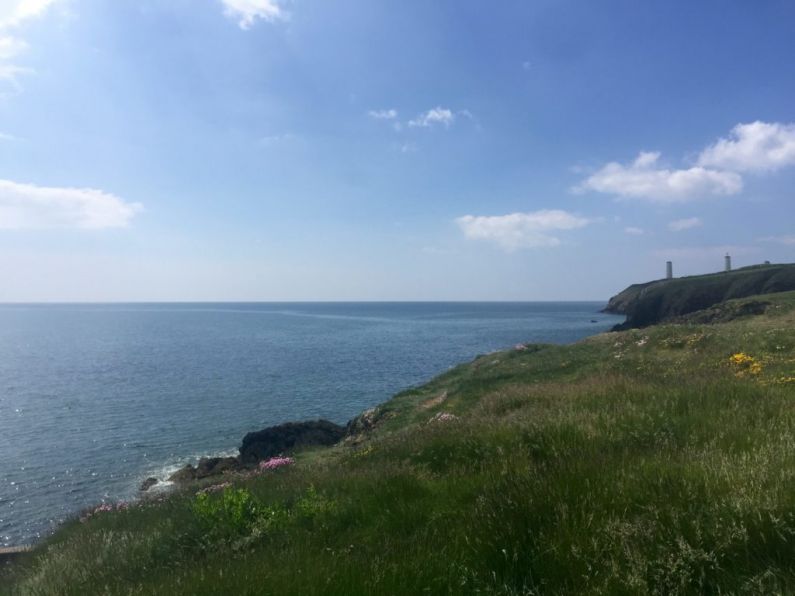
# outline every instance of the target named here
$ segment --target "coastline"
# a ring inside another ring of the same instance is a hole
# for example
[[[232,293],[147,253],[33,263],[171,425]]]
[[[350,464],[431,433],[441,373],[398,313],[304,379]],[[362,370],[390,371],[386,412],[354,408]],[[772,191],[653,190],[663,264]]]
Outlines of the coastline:
[[[229,457],[237,454],[237,448],[245,432],[232,436],[234,442],[222,444],[220,449],[204,450],[191,449],[192,456],[179,456],[162,460],[165,463],[152,465],[151,462],[145,461],[139,471],[128,477],[126,484],[122,485],[116,480],[112,482],[113,489],[100,488],[94,492],[98,494],[98,499],[79,503],[74,508],[49,514],[47,519],[61,520],[52,526],[46,525],[37,526],[38,538],[32,538],[12,532],[11,545],[30,542],[32,540],[38,543],[46,539],[64,523],[91,507],[90,503],[94,503],[93,507],[124,502],[134,502],[148,494],[156,496],[173,490],[177,487],[169,481],[169,477],[187,464],[196,465],[202,458],[213,457]],[[558,305],[552,303],[543,303],[537,315],[533,315],[537,307],[534,303],[522,304],[510,303],[504,311],[505,305],[499,304],[476,305],[468,304],[442,305],[410,305],[409,312],[423,313],[416,323],[424,326],[433,325],[442,325],[441,330],[451,325],[455,328],[454,317],[449,317],[447,312],[458,317],[458,312],[470,316],[474,312],[476,318],[482,313],[488,315],[493,310],[501,317],[503,312],[510,317],[520,317],[527,313],[532,314],[521,327],[528,329],[531,336],[534,328],[533,316],[545,317],[548,312],[581,313],[571,321],[579,320],[579,332],[576,328],[562,332],[573,334],[577,337],[585,337],[599,332],[613,321],[614,317],[596,316],[599,307],[605,303],[577,302],[579,303]],[[427,369],[420,378],[402,386],[403,389],[391,390],[380,399],[369,402],[359,399],[365,403],[358,408],[352,416],[348,414],[347,420],[354,419],[362,412],[388,401],[396,394],[419,387],[430,381],[439,374],[470,361],[478,352],[472,351],[463,358],[451,358],[441,366]],[[461,346],[453,345],[452,342],[443,343],[441,333],[434,331],[427,336],[431,338],[438,336],[436,340],[427,342],[426,350],[458,352],[466,352]],[[392,349],[385,350],[381,347],[375,347],[379,351],[385,352],[380,357],[384,365],[394,369],[393,361],[397,360],[411,362],[411,355],[402,358],[399,353],[395,356]],[[505,326],[508,337],[498,345],[507,346],[514,345],[515,340],[509,335],[517,335],[497,317],[490,326]],[[156,477],[159,483],[147,493],[138,492],[140,485],[150,477]],[[294,416],[290,415],[274,419],[272,425],[286,420],[310,420],[312,416]],[[373,309],[379,310],[384,305],[368,305],[368,325],[380,325],[381,323],[370,321]],[[426,319],[426,312],[445,312],[444,317],[438,320]],[[207,432],[212,433],[212,415],[204,416],[204,425]],[[602,323],[596,331],[590,328],[595,325],[590,321],[597,317]],[[546,334],[557,333],[554,326],[536,333]],[[100,475],[112,477],[114,470],[111,468]],[[334,305],[323,305],[323,312],[335,309]],[[81,309],[81,317],[88,317],[88,311]],[[125,311],[125,317],[132,316],[136,311]],[[482,354],[498,348],[489,346],[489,350],[480,350]],[[565,344],[577,340],[573,338],[559,343]],[[46,309],[42,307],[36,311],[46,313]],[[102,497],[103,493],[110,493],[111,497]],[[162,312],[158,311],[158,317],[162,317]],[[444,362],[446,358],[436,358]],[[487,331],[484,337],[493,332]],[[103,317],[107,315],[102,308]],[[354,318],[353,323],[360,326]],[[117,476],[118,480],[122,478],[121,474]],[[436,348],[437,343],[442,350]],[[519,334],[526,336],[527,332]],[[563,322],[568,321],[564,316]],[[558,311],[559,305],[563,309]],[[175,454],[180,453],[174,449]],[[22,520],[28,518],[16,518]],[[21,540],[16,538],[22,536]]]
[[[731,589],[778,562],[777,530],[756,514],[773,498],[790,494],[786,475],[764,468],[749,470],[743,444],[766,449],[788,470],[792,456],[784,429],[795,429],[792,326],[795,322],[795,293],[765,296],[766,312],[750,315],[737,306],[759,298],[724,305],[723,313],[742,313],[713,323],[686,322],[590,336],[571,344],[525,344],[475,358],[388,400],[364,415],[356,439],[296,454],[295,460],[273,462],[256,474],[212,480],[139,507],[102,510],[82,523],[67,524],[58,530],[56,557],[46,544],[20,562],[17,574],[29,586],[73,585],[88,572],[112,592],[134,589],[144,592],[188,594],[203,590],[231,593],[256,584],[278,593],[300,593],[322,584],[344,593],[344,586],[366,586],[371,593],[414,593],[433,580],[457,586],[449,570],[466,568],[468,581],[482,592],[503,584],[553,587],[560,593],[577,593],[609,573],[618,587],[636,586],[635,561],[654,567],[662,556],[690,574],[687,554],[678,547],[691,536],[689,524],[697,524],[706,547],[734,564],[708,571],[711,583]],[[750,513],[733,505],[738,489],[763,485],[762,493],[742,493]],[[756,524],[750,534],[725,533],[738,523]],[[555,573],[589,564],[594,574]],[[634,558],[628,562],[621,537],[630,541]],[[705,496],[697,502],[701,515],[692,517],[693,494]],[[762,474],[764,483],[748,482],[750,472]],[[241,505],[250,517],[228,516]],[[687,578],[703,577],[704,569],[697,566]],[[262,565],[263,561],[283,559],[284,566]],[[757,535],[769,546],[766,550],[750,539]]]

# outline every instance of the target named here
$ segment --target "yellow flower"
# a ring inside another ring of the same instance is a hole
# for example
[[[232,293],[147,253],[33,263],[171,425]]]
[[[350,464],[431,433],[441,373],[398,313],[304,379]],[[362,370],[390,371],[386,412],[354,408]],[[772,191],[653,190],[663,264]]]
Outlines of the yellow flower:
[[[730,364],[736,368],[735,375],[739,377],[745,376],[747,373],[755,376],[759,375],[763,370],[763,364],[751,356],[742,352],[738,352],[729,357]]]
[[[737,365],[742,365],[754,362],[754,358],[742,352],[733,354],[730,358],[730,363]]]

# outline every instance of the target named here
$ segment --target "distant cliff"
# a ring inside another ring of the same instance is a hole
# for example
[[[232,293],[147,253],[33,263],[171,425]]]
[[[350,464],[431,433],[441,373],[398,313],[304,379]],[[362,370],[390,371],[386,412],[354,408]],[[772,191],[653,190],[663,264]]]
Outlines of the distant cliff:
[[[795,264],[761,265],[743,268],[732,271],[698,276],[659,280],[631,286],[610,299],[604,312],[627,315],[626,322],[616,327],[616,330],[643,327],[707,308],[726,300],[763,294],[795,290]]]

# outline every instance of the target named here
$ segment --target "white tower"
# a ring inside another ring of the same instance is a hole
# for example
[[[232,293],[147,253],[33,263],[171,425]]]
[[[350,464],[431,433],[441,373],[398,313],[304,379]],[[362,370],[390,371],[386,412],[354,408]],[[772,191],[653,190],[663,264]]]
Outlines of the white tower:
[[[725,256],[725,272],[730,272],[732,268],[731,263],[731,258],[728,252]]]
[[[673,277],[673,271],[672,262],[667,260],[666,265],[666,279],[672,279]]]

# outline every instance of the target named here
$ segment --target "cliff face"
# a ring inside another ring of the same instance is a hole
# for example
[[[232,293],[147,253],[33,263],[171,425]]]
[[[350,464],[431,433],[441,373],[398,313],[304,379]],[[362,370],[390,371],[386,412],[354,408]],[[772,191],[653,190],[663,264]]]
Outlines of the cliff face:
[[[616,327],[616,330],[643,327],[707,308],[726,300],[763,294],[795,290],[795,264],[753,266],[727,272],[657,281],[633,285],[610,299],[604,311],[614,314],[626,314],[626,322]]]

